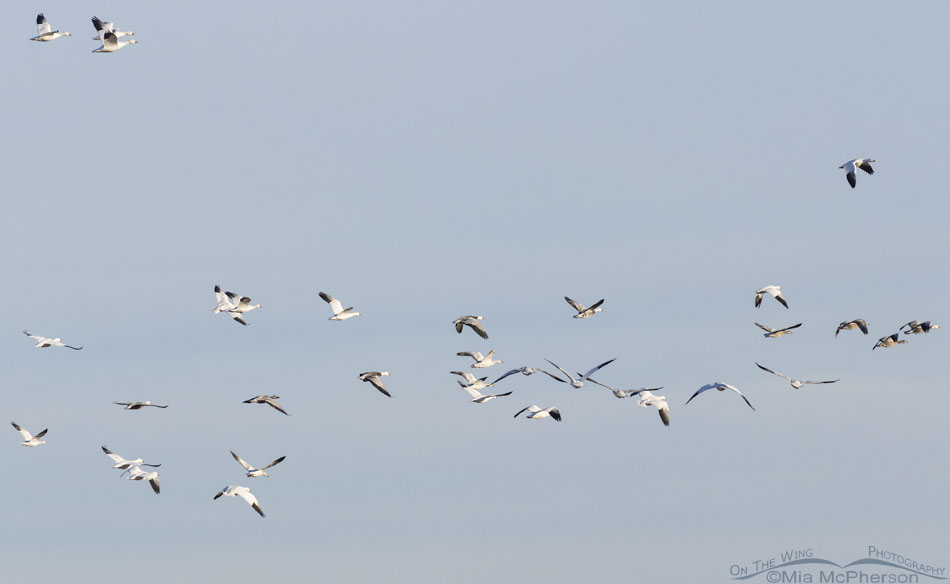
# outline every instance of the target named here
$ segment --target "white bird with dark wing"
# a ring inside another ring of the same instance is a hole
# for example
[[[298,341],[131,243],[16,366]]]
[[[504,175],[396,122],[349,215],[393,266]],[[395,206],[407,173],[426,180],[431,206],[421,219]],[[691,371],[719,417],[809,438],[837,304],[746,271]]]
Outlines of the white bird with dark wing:
[[[715,382],[703,386],[696,391],[689,399],[686,403],[687,404],[697,396],[706,391],[715,389],[721,392],[728,389],[737,393],[747,404],[754,412],[755,408],[751,404],[747,398],[743,395],[739,389],[729,384],[721,382]]]
[[[766,293],[770,295],[787,308],[788,308],[788,304],[781,294],[781,286],[773,285],[768,285],[761,288],[755,292],[756,295],[754,304],[756,308],[760,307],[763,298]]]
[[[103,31],[101,40],[103,44],[98,48],[92,51],[94,53],[111,53],[117,51],[123,47],[132,44],[136,44],[139,42],[135,39],[131,39],[126,41],[119,41],[115,32]]]
[[[82,350],[82,346],[77,347],[64,344],[60,338],[48,338],[31,334],[24,330],[23,334],[36,341],[35,348],[63,347],[75,350]]]
[[[457,333],[461,334],[464,326],[468,326],[483,339],[488,339],[488,335],[481,324],[483,317],[481,316],[476,316],[469,315],[465,316],[461,316],[453,322]]]
[[[93,40],[102,40],[102,37],[105,33],[110,32],[114,33],[116,37],[130,36],[134,36],[135,33],[131,31],[117,31],[113,22],[104,22],[94,15],[91,19],[98,36],[93,37]]]
[[[657,408],[660,418],[664,425],[668,427],[670,424],[670,419],[669,408],[666,396],[657,396],[648,391],[643,391],[639,397],[638,405],[642,407],[647,407],[652,406]]]
[[[872,162],[876,162],[874,159],[866,158],[850,160],[837,168],[846,170],[846,177],[852,189],[856,187],[856,169],[859,168],[869,174],[874,174],[874,171],[870,164]]]
[[[261,395],[243,401],[243,403],[266,404],[286,415],[289,415],[276,400],[279,399],[279,395]]]
[[[873,350],[879,347],[886,348],[890,348],[895,346],[899,344],[904,344],[910,342],[903,339],[898,339],[900,332],[880,338],[879,340],[872,349]]]
[[[767,338],[778,338],[785,335],[793,334],[793,329],[800,327],[804,323],[800,323],[780,329],[776,329],[757,323],[753,323],[766,332],[763,336]]]
[[[560,423],[561,419],[561,415],[559,411],[556,407],[551,407],[543,409],[536,405],[532,405],[522,409],[513,416],[516,418],[523,412],[527,411],[526,419],[541,419],[549,417]]]
[[[168,405],[161,405],[153,404],[149,401],[142,402],[136,401],[131,402],[112,402],[116,405],[126,406],[122,409],[129,410],[138,410],[142,409],[146,407],[154,407],[163,409],[168,407]]]
[[[238,297],[238,295],[229,291],[222,291],[220,286],[215,285],[215,292],[217,304],[213,311],[216,314],[222,312],[226,313],[237,322],[246,326],[248,323],[243,319],[243,314],[260,307],[260,304],[250,305],[251,297]]]
[[[20,444],[27,447],[35,447],[46,443],[46,440],[39,440],[46,435],[48,429],[45,429],[34,436],[28,431],[20,426],[15,422],[11,422],[12,426],[17,430],[24,440]]]
[[[229,312],[237,306],[233,301],[236,297],[235,293],[222,291],[219,285],[215,285],[214,289],[216,297],[216,306],[213,310],[214,315],[223,312]]]
[[[42,42],[48,42],[58,38],[72,36],[71,33],[67,32],[53,31],[46,18],[43,13],[37,15],[36,20],[38,35],[30,39],[30,40]]]
[[[809,384],[828,384],[837,382],[839,379],[824,381],[809,381],[796,379],[774,371],[761,365],[756,362],[755,364],[761,369],[774,375],[784,378],[789,381],[794,389],[799,389],[802,385]]]
[[[258,502],[258,501],[249,488],[242,486],[229,485],[217,493],[213,498],[215,500],[222,496],[239,497],[252,506],[252,507],[261,517],[265,517],[264,513]]]
[[[835,336],[837,337],[842,330],[853,330],[856,328],[860,329],[864,335],[868,335],[868,323],[863,319],[854,319],[856,320],[847,321],[840,323],[836,331]]]
[[[613,358],[592,368],[584,374],[575,379],[565,370],[556,364],[546,358],[545,360],[555,367],[565,375],[570,380],[570,384],[573,388],[578,389],[584,386],[584,381],[588,379],[590,375],[591,375],[603,367],[613,362],[617,358]]]
[[[462,381],[458,381],[459,385],[464,389],[472,389],[477,390],[493,386],[493,383],[486,382],[487,377],[477,378],[471,373],[467,372],[451,371],[450,373],[463,377],[467,383],[462,383]]]
[[[463,385],[462,387],[472,398],[471,402],[481,404],[496,398],[511,395],[513,391],[498,394],[486,395],[481,393],[472,387]]]
[[[359,373],[359,379],[364,382],[368,382],[380,392],[388,397],[392,397],[391,395],[385,387],[381,379],[382,376],[389,376],[391,372],[385,371],[380,372],[374,371],[370,372]]]
[[[319,295],[323,300],[329,304],[333,314],[328,320],[342,321],[354,317],[359,316],[360,312],[353,312],[353,306],[343,309],[341,302],[337,299],[321,291]]]
[[[931,324],[931,321],[919,322],[917,320],[913,320],[902,326],[899,330],[904,332],[905,335],[914,334],[920,334],[929,333],[931,330],[940,328],[940,326],[936,324]],[[905,327],[908,330],[904,331]]]
[[[101,447],[103,451],[114,463],[112,468],[124,470],[136,466],[160,467],[162,464],[150,464],[144,463],[144,459],[140,458],[132,460],[128,460],[116,454],[103,445]]]
[[[476,361],[470,366],[473,368],[486,368],[504,362],[501,360],[492,360],[496,350],[492,350],[486,355],[484,355],[480,352],[458,352],[456,356],[464,356],[471,357]]]
[[[282,456],[266,465],[259,468],[254,468],[232,451],[230,451],[234,459],[247,471],[246,476],[249,477],[269,477],[269,475],[266,471],[266,469],[270,468],[282,462],[287,456]]]
[[[631,389],[618,389],[598,381],[590,377],[586,380],[610,390],[616,397],[621,399],[636,396],[641,393],[663,389],[663,387]]]
[[[507,372],[494,381],[493,384],[498,382],[507,377],[517,373],[521,373],[526,376],[529,376],[538,372],[543,373],[548,376],[557,381],[564,383],[567,381],[542,369],[526,366],[515,369],[513,369]]]
[[[598,312],[602,312],[601,303],[602,305],[605,299],[601,299],[589,307],[586,307],[578,302],[566,296],[564,298],[566,302],[572,306],[577,312],[572,318],[584,319],[592,316]]]
[[[160,493],[159,473],[157,471],[147,472],[143,470],[138,466],[134,466],[124,471],[129,474],[128,480],[141,481],[148,481],[156,495]]]

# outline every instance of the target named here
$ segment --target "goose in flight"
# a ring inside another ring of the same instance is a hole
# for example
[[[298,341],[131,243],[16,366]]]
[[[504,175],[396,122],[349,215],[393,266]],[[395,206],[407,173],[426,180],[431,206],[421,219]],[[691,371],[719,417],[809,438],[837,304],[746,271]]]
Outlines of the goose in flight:
[[[787,308],[788,308],[788,304],[781,294],[781,286],[773,285],[768,285],[761,288],[755,292],[756,295],[754,304],[756,308],[760,307],[763,298],[766,293],[770,295]]]
[[[480,321],[484,320],[482,316],[476,316],[469,315],[465,316],[461,316],[453,322],[457,333],[461,334],[464,326],[468,326],[477,334],[482,338],[488,340],[488,335],[482,326]]]
[[[543,409],[536,405],[531,405],[517,412],[514,416],[516,419],[522,412],[529,411],[525,418],[532,419],[540,419],[550,417],[559,423],[561,420],[561,415],[559,411],[556,407],[551,407]]]
[[[851,321],[847,321],[840,323],[836,331],[835,336],[837,337],[839,333],[843,330],[852,330],[858,327],[864,335],[868,335],[868,323],[863,319],[856,319]]]
[[[763,336],[767,338],[777,338],[789,334],[793,334],[792,330],[803,325],[800,323],[780,329],[776,329],[757,323],[753,323],[766,332]]]
[[[473,374],[468,372],[451,371],[450,373],[461,376],[466,380],[467,384],[460,381],[458,381],[459,385],[464,389],[472,389],[477,390],[493,386],[493,383],[488,383],[485,381],[488,377],[475,378]]]
[[[660,418],[664,425],[668,427],[670,424],[670,419],[669,408],[666,397],[653,395],[650,391],[642,391],[642,393],[639,397],[638,406],[645,407],[653,406],[657,408]]]
[[[919,322],[917,320],[913,320],[902,326],[900,330],[906,334],[919,334],[928,333],[934,329],[940,328],[940,326],[936,324],[931,324],[931,321]],[[904,331],[905,327],[909,330]]]
[[[62,343],[61,338],[48,338],[30,334],[25,329],[22,333],[36,341],[35,348],[63,347],[75,350],[82,350],[82,346],[78,347],[72,346]]]
[[[493,384],[496,383],[509,376],[517,373],[521,373],[526,376],[529,376],[537,372],[541,372],[555,380],[560,382],[565,383],[565,380],[542,369],[526,366],[515,369],[513,369],[507,372],[494,381]]]
[[[481,404],[496,398],[510,395],[514,392],[510,391],[504,393],[489,395],[482,394],[471,386],[467,386],[463,385],[462,387],[472,398],[472,402],[479,404]]]
[[[144,459],[140,458],[133,460],[128,460],[116,454],[103,445],[101,448],[106,455],[115,463],[112,468],[125,470],[135,466],[161,467],[161,464],[150,464],[144,463]]]
[[[856,169],[859,168],[869,174],[873,175],[874,171],[870,164],[872,162],[876,162],[874,159],[866,158],[850,160],[837,168],[846,170],[846,176],[851,188],[856,188]]]
[[[43,13],[37,15],[36,20],[38,35],[30,39],[30,40],[42,42],[48,42],[61,37],[73,36],[68,32],[53,31],[46,18]]]
[[[248,487],[229,485],[217,493],[213,498],[215,500],[224,495],[224,496],[239,497],[252,506],[252,507],[262,518],[265,517],[264,513],[259,505],[258,501]]]
[[[898,340],[899,332],[880,338],[879,340],[872,349],[873,350],[879,347],[885,348],[889,348],[895,346],[899,344],[904,344],[910,342],[903,339]]]
[[[481,352],[461,352],[457,353],[457,356],[465,356],[472,357],[476,362],[470,366],[473,368],[487,368],[504,361],[500,360],[492,360],[496,350],[491,350],[487,355],[483,356]]]
[[[655,391],[658,390],[663,389],[663,387],[631,389],[617,389],[603,383],[599,382],[589,376],[586,380],[610,390],[616,397],[621,399],[635,396],[643,392]]]
[[[577,312],[572,318],[584,319],[592,316],[598,312],[602,312],[601,306],[605,299],[601,299],[589,307],[586,307],[578,302],[566,296],[564,298],[566,302],[572,306]]]
[[[146,407],[154,407],[163,409],[168,407],[168,405],[161,405],[153,404],[149,401],[142,402],[135,401],[131,402],[112,402],[116,405],[126,406],[122,409],[129,410],[138,410],[142,409]]]
[[[159,472],[155,471],[149,472],[144,471],[138,466],[134,466],[123,472],[129,474],[128,480],[140,481],[144,480],[148,481],[155,494],[160,494]]]
[[[251,300],[249,297],[238,297],[235,293],[228,291],[222,291],[219,285],[214,287],[217,304],[213,311],[214,314],[225,312],[233,319],[237,322],[246,326],[248,323],[243,319],[242,314],[261,307],[261,304],[253,305],[250,304]]]
[[[329,319],[330,320],[342,321],[354,317],[359,316],[360,312],[353,312],[353,306],[343,309],[341,302],[337,299],[321,291],[319,295],[323,300],[329,304],[333,314]]]
[[[755,410],[747,398],[743,395],[739,389],[729,384],[721,382],[716,382],[704,385],[693,394],[686,403],[687,404],[695,398],[695,397],[708,390],[714,389],[721,392],[727,390],[727,389],[735,392],[742,397],[742,398],[753,411]]]
[[[576,389],[583,387],[584,383],[589,377],[591,375],[603,367],[613,362],[617,358],[614,358],[594,367],[576,379],[565,370],[556,364],[546,358],[545,360],[555,367],[565,375],[570,381],[571,386]]]
[[[98,36],[93,37],[93,40],[102,40],[102,35],[107,32],[111,32],[115,34],[116,37],[133,36],[135,33],[131,31],[120,31],[116,30],[113,22],[104,22],[94,15],[91,19]]]
[[[126,41],[118,41],[116,33],[109,31],[103,31],[102,36],[102,46],[92,51],[94,53],[111,53],[117,51],[123,47],[132,44],[136,44],[139,42],[135,39],[131,39]]]
[[[28,431],[20,426],[15,422],[11,422],[12,426],[18,431],[25,441],[20,443],[21,445],[29,447],[35,447],[46,443],[46,440],[39,440],[46,435],[48,429],[45,429],[34,436]]]
[[[802,385],[809,384],[827,384],[834,383],[840,380],[840,379],[824,381],[809,381],[796,379],[774,371],[761,365],[756,362],[755,364],[761,369],[774,375],[784,378],[789,381],[794,389],[799,389]]]
[[[269,477],[269,475],[266,471],[266,469],[270,468],[282,462],[287,457],[283,456],[260,468],[254,468],[232,451],[230,451],[233,457],[247,472],[246,476],[249,477],[261,477],[259,476]]]
[[[368,382],[383,394],[388,397],[392,397],[391,395],[384,386],[381,377],[384,376],[389,376],[390,372],[386,371],[378,372],[375,371],[371,372],[359,373],[359,379],[364,382]]]
[[[276,400],[279,399],[279,395],[259,395],[244,401],[243,403],[266,404],[272,407],[278,411],[286,415],[289,415]]]

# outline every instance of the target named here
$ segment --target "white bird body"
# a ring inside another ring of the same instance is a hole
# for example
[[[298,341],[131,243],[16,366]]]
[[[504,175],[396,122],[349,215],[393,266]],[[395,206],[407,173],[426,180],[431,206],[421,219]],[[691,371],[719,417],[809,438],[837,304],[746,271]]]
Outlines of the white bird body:
[[[488,335],[481,324],[483,317],[481,316],[466,315],[460,317],[453,322],[457,333],[461,334],[464,326],[468,326],[477,334],[482,338],[488,340]]]
[[[27,430],[23,428],[14,422],[11,422],[12,426],[17,430],[24,440],[24,441],[19,444],[28,447],[35,447],[46,443],[46,440],[39,440],[46,435],[48,429],[45,429],[34,436]]]
[[[652,406],[657,408],[661,420],[665,426],[670,426],[670,421],[669,408],[666,396],[657,396],[653,394],[648,390],[645,390],[641,392],[639,399],[638,405],[642,407],[647,407]]]
[[[31,334],[24,330],[23,334],[36,341],[35,348],[63,347],[75,350],[82,350],[82,346],[78,347],[67,345],[62,342],[61,338],[49,338]]]
[[[756,294],[754,304],[756,308],[760,307],[763,298],[765,294],[769,294],[775,299],[787,308],[788,308],[788,304],[781,294],[781,286],[773,285],[768,285],[761,288],[754,293]]]
[[[286,415],[289,415],[276,400],[279,399],[279,395],[259,395],[244,401],[243,403],[266,404]]]
[[[333,313],[329,320],[342,321],[353,317],[360,316],[360,312],[353,312],[353,306],[343,309],[341,302],[337,299],[321,291],[318,295],[329,304]]]
[[[613,358],[592,368],[584,374],[576,378],[572,376],[565,370],[556,364],[546,358],[545,360],[555,367],[570,379],[570,384],[573,388],[578,389],[584,386],[584,381],[588,379],[590,375],[591,375],[603,367],[613,362],[616,358]]]
[[[270,468],[282,462],[287,457],[283,456],[262,467],[258,468],[253,467],[232,451],[230,451],[234,459],[247,471],[246,476],[249,477],[269,477],[269,475],[266,471],[266,469]]]
[[[42,42],[48,42],[62,37],[73,36],[68,32],[53,31],[46,18],[43,13],[37,15],[36,20],[38,35],[30,39],[30,40]]]
[[[132,467],[139,466],[159,467],[162,464],[150,464],[144,463],[144,459],[140,458],[132,460],[128,460],[116,454],[103,445],[102,450],[114,463],[112,468],[124,470]]]
[[[476,368],[487,368],[503,362],[502,360],[492,360],[496,350],[491,350],[488,354],[483,356],[481,352],[461,352],[457,353],[457,356],[467,356],[471,357],[476,361],[469,367]]]
[[[798,389],[807,384],[827,384],[834,383],[840,380],[840,379],[825,381],[809,381],[796,379],[774,371],[761,365],[756,362],[756,364],[759,368],[772,374],[787,379],[794,389]]]
[[[753,323],[766,332],[763,336],[767,338],[778,338],[785,335],[793,334],[793,329],[800,327],[803,323],[800,323],[780,329],[776,329],[757,323]]]
[[[856,320],[846,321],[840,323],[836,331],[835,336],[837,337],[841,330],[852,330],[858,327],[864,335],[868,335],[868,323],[863,319],[854,319]]]
[[[910,342],[903,339],[898,339],[899,333],[900,332],[880,338],[879,340],[872,349],[873,350],[879,347],[886,348],[890,348],[895,346],[899,344],[904,344]]]
[[[479,390],[488,387],[492,387],[493,383],[486,382],[487,377],[479,378],[475,378],[472,373],[466,372],[453,371],[449,373],[461,376],[464,378],[467,383],[458,382],[463,389],[468,389]]]
[[[231,497],[239,497],[252,506],[252,507],[261,517],[265,517],[264,513],[261,508],[258,501],[249,488],[242,486],[229,485],[217,493],[213,499],[217,499],[223,495]]]
[[[517,417],[523,412],[527,411],[526,418],[531,419],[541,419],[549,417],[560,423],[561,419],[561,415],[559,411],[556,407],[551,407],[543,409],[536,405],[532,405],[522,409],[513,416]]]
[[[98,48],[92,51],[94,53],[111,53],[117,51],[125,46],[138,43],[137,39],[132,39],[125,41],[119,41],[115,32],[103,31],[101,40],[103,44]]]
[[[601,299],[589,307],[586,307],[578,302],[566,296],[564,298],[566,302],[572,306],[577,312],[572,318],[583,319],[588,318],[599,312],[602,312],[601,303],[602,305],[605,299]]]
[[[115,405],[120,405],[124,406],[123,410],[138,410],[142,409],[146,407],[154,407],[163,409],[168,407],[168,405],[161,405],[153,404],[149,401],[142,402],[134,401],[132,402],[114,402]]]
[[[869,174],[873,174],[874,171],[870,164],[872,162],[877,162],[873,159],[869,158],[861,158],[848,161],[837,168],[846,170],[846,177],[852,189],[856,187],[856,169],[859,168]]]
[[[727,383],[719,382],[717,381],[703,386],[696,391],[689,399],[686,403],[687,404],[697,396],[706,391],[715,389],[721,392],[728,389],[737,393],[747,404],[754,411],[755,409],[748,400],[741,392],[738,388]]]
[[[940,326],[936,324],[931,324],[931,321],[920,322],[916,320],[913,320],[904,325],[899,329],[907,335],[912,334],[922,334],[929,333],[931,330],[940,328]],[[907,328],[906,332],[903,328]]]
[[[364,382],[368,382],[383,394],[389,397],[393,397],[385,387],[381,379],[382,376],[389,376],[391,372],[385,371],[377,372],[377,371],[359,373],[359,379]]]

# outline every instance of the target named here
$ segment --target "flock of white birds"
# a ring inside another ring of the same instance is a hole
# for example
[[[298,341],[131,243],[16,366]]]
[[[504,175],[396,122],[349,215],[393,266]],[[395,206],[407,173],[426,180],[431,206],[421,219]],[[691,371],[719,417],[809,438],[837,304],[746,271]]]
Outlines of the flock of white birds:
[[[135,36],[133,31],[119,31],[113,23],[103,21],[94,15],[91,19],[97,35],[92,39],[101,41],[102,45],[91,52],[96,53],[112,53],[128,45],[138,43],[136,39],[120,41],[118,37]],[[29,40],[41,42],[49,42],[59,38],[73,36],[69,32],[53,30],[44,14],[40,13],[36,17],[37,35]]]

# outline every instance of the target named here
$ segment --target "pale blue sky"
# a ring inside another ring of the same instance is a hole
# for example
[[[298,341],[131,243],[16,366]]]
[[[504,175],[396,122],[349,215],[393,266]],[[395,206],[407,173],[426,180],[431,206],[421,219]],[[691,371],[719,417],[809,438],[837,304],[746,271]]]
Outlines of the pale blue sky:
[[[169,2],[29,3],[16,0],[0,27],[5,66],[1,241],[4,248],[3,414],[35,431],[49,426],[47,446],[24,450],[11,427],[3,440],[5,529],[0,536],[0,560],[11,579],[87,582],[248,581],[262,578],[364,582],[602,581],[620,577],[655,582],[728,580],[729,565],[810,546],[833,559],[856,559],[873,543],[947,566],[946,340],[943,329],[887,351],[870,351],[874,341],[912,319],[946,322],[947,206],[940,170],[948,156],[946,4],[693,2],[638,5],[624,2],[334,3]],[[508,378],[496,388],[514,395],[477,407],[447,372],[469,366],[456,351],[493,349],[503,361],[490,374],[551,359],[575,371],[617,357],[597,378],[616,386],[664,385],[673,425],[599,388],[571,389],[538,376]],[[98,446],[160,462],[163,493],[117,479]],[[263,303],[243,328],[212,312],[215,283]],[[134,30],[139,43],[111,55],[94,55],[92,14]],[[210,500],[226,484],[250,485],[268,516],[263,521],[238,499]],[[697,387],[716,379],[736,384],[758,409],[753,413],[735,395],[706,395],[682,406]],[[850,190],[838,165],[857,156],[874,156],[876,172]],[[256,463],[287,455],[269,479],[244,479],[229,449]],[[564,422],[511,420],[514,411],[533,403],[560,407]],[[461,314],[483,314],[490,341],[455,333],[450,322]],[[754,360],[792,376],[842,381],[798,390],[755,368]],[[86,346],[82,352],[32,349],[23,329]],[[330,322],[320,289],[364,313],[345,323]],[[74,37],[31,44],[37,11]],[[604,312],[584,322],[572,319],[564,294],[586,303],[605,297]],[[356,378],[359,371],[389,369],[390,401]],[[769,301],[753,310],[753,290],[781,283],[791,309]],[[240,401],[261,393],[278,393],[292,417]],[[791,337],[767,341],[753,324],[805,324]],[[833,334],[838,321],[866,317],[872,335]],[[170,402],[169,409],[125,413],[112,400]]]

